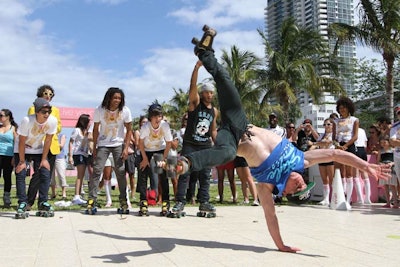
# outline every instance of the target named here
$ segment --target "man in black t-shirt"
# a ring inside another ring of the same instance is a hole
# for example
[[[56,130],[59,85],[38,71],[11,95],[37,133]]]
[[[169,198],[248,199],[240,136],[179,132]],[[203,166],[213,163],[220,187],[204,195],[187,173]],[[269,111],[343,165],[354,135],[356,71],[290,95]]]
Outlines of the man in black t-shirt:
[[[202,65],[201,61],[197,61],[191,76],[189,95],[189,103],[187,124],[183,138],[183,143],[181,155],[185,155],[192,152],[210,148],[212,146],[217,134],[216,119],[218,115],[217,109],[213,106],[212,102],[214,97],[214,85],[205,83],[200,86],[200,92],[199,94],[197,84],[198,70]],[[178,188],[176,196],[176,203],[171,211],[175,214],[182,212],[187,201],[191,201],[194,196],[195,186],[196,182],[199,181],[199,186],[197,199],[200,203],[201,209],[215,212],[215,208],[209,203],[209,193],[211,168],[205,168],[199,171],[189,172],[180,176],[178,182]]]

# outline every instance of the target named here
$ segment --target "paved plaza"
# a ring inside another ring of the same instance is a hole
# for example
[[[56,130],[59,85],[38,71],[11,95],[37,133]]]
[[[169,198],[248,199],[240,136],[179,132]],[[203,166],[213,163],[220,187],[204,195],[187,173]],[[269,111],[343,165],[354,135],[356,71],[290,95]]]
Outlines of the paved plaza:
[[[197,208],[191,207],[186,208],[188,216],[176,220],[159,216],[160,207],[150,207],[150,217],[137,217],[137,207],[133,207],[135,212],[122,219],[114,210],[101,209],[96,216],[85,215],[79,211],[57,211],[54,218],[35,217],[33,211],[28,219],[15,220],[12,212],[0,212],[0,221],[2,236],[0,240],[0,266],[188,266],[400,266],[400,210],[381,208],[382,204],[374,204],[370,206],[354,206],[351,211],[331,210],[325,207],[311,205],[303,206],[276,206],[283,238],[287,245],[295,246],[303,249],[299,253],[293,254],[278,252],[268,232],[261,207],[243,206],[231,206],[217,207],[217,217],[209,219],[196,217]]]

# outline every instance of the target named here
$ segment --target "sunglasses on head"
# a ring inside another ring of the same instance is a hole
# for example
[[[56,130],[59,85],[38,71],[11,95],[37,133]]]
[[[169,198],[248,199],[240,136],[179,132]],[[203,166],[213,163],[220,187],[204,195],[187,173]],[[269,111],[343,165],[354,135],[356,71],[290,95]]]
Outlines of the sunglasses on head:
[[[52,112],[52,110],[51,109],[47,109],[45,110],[43,109],[39,111],[40,113],[44,115],[48,113],[49,114],[53,113]]]

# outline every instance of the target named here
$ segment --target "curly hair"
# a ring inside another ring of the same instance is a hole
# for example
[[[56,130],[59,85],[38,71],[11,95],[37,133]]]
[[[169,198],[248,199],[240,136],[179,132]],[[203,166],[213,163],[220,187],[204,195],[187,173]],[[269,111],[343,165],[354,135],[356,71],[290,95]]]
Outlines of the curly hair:
[[[118,111],[122,111],[124,106],[125,106],[125,96],[123,90],[119,88],[115,87],[110,87],[107,91],[102,102],[101,107],[105,109],[109,109],[110,107],[111,101],[114,95],[118,93],[121,95],[121,101],[118,107]]]
[[[41,86],[37,89],[37,93],[36,96],[41,98],[42,97],[46,90],[50,90],[52,93],[53,94],[50,99],[51,99],[55,96],[55,92],[53,88],[49,85],[46,84]]]
[[[348,109],[350,115],[354,115],[355,111],[355,106],[353,102],[350,98],[342,96],[342,97],[339,98],[336,103],[336,110],[339,114],[339,107],[341,106]]]

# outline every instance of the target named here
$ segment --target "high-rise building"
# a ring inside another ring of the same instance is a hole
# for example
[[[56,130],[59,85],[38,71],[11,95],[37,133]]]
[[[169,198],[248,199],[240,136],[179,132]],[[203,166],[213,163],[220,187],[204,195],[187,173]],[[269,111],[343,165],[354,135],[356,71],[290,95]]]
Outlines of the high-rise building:
[[[271,43],[274,43],[274,39],[278,38],[278,34],[284,20],[290,16],[296,19],[298,25],[312,28],[318,31],[328,43],[332,52],[335,45],[335,40],[330,40],[328,36],[328,26],[332,23],[339,22],[354,25],[354,11],[353,0],[268,0],[265,10],[265,22],[266,36]],[[340,82],[348,95],[352,95],[354,89],[354,85],[351,79],[356,57],[356,46],[354,41],[341,45],[338,51],[338,56],[342,63],[340,66],[341,77]],[[309,111],[309,107],[312,102],[311,98],[304,92],[299,96],[301,109],[306,108],[303,113]]]

